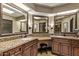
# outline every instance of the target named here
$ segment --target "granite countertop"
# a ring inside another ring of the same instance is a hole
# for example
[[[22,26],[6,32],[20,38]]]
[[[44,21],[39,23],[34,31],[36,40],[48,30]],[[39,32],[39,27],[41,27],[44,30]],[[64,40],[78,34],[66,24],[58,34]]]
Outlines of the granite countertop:
[[[26,43],[35,39],[42,40],[47,40],[53,38],[51,37],[56,38],[61,38],[65,39],[63,38],[68,39],[72,39],[79,40],[79,38],[75,37],[65,36],[57,36],[53,35],[49,37],[33,37],[21,38],[13,40],[6,41],[0,42],[0,53],[4,52],[11,49],[21,45]]]
[[[59,36],[53,35],[49,37],[54,38],[58,38],[69,39],[79,40],[79,38],[78,37],[70,36]]]
[[[35,36],[32,38],[37,38],[39,40],[48,40],[52,38],[50,37],[38,37],[40,36],[36,37]]]
[[[38,37],[38,40],[47,40],[51,39],[51,37]]]
[[[0,53],[4,52],[11,49],[21,45],[28,42],[33,40],[37,38],[29,37],[31,38],[24,38],[12,40],[1,42],[0,43]]]
[[[47,40],[52,38],[50,37],[26,37],[28,38],[23,38],[12,40],[0,42],[0,53],[4,52],[11,49],[21,45],[30,41],[35,40],[33,39],[43,40]]]

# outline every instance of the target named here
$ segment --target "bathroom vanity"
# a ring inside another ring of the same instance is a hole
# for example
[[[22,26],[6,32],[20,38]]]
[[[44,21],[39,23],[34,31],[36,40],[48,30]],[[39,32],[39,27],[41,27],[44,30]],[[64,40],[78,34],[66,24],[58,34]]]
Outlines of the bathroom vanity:
[[[75,37],[72,37],[68,36],[70,37],[66,36],[52,36],[51,40],[52,38],[52,53],[59,55],[68,56],[79,56],[79,38]]]
[[[0,56],[36,56],[37,54],[37,44],[38,40],[34,38],[22,38],[18,39],[12,40],[1,42],[0,43]]]

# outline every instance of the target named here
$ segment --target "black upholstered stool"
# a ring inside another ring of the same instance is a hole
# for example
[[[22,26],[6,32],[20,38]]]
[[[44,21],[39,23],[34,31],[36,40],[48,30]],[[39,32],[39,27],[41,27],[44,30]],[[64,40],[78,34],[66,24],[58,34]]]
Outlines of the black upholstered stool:
[[[40,49],[39,49],[42,55],[42,52],[46,52],[47,55],[47,44],[43,43],[40,44]]]

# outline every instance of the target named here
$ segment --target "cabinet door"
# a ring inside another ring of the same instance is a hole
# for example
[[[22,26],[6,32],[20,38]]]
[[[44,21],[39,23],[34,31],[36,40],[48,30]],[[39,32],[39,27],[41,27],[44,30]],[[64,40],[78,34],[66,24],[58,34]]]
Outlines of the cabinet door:
[[[60,54],[60,43],[56,42],[53,42],[52,45],[52,52],[58,54]]]
[[[79,45],[72,45],[72,55],[75,56],[79,56]]]
[[[23,56],[30,56],[31,52],[29,51],[31,51],[31,47],[27,47],[23,49],[24,51],[23,52]]]
[[[37,52],[38,48],[36,43],[33,47],[34,51],[33,57],[34,56],[38,55],[37,54]]]
[[[72,56],[71,51],[71,45],[70,44],[62,43],[61,46],[61,55],[69,56],[68,55],[70,56],[71,54]]]
[[[37,44],[33,44],[35,45],[31,46],[31,56],[36,56],[37,54]]]

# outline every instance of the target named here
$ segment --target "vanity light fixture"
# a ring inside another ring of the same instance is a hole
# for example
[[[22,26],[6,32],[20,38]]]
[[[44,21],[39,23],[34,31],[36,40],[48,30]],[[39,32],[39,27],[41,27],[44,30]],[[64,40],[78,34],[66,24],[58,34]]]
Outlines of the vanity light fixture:
[[[6,8],[3,8],[3,12],[4,12],[11,14],[15,12]]]

